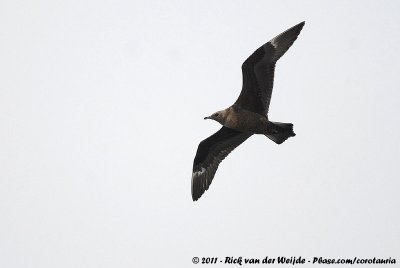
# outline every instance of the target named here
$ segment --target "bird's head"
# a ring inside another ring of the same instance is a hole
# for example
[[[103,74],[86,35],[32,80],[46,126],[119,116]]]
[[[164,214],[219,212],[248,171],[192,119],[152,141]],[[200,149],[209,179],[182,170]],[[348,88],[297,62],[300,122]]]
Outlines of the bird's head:
[[[204,118],[205,119],[211,119],[216,121],[222,124],[224,124],[226,117],[226,110],[224,110],[216,112],[211,115]]]

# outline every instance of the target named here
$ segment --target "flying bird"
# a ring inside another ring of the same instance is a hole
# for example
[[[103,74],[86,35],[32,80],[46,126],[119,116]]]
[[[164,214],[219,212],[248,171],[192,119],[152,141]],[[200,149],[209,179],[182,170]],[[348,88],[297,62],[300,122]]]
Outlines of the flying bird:
[[[191,190],[193,202],[198,200],[209,187],[213,179],[219,165],[226,156],[247,139],[254,134],[260,134],[264,135],[276,143],[281,144],[290,137],[296,136],[293,130],[293,124],[268,121],[268,113],[273,86],[275,66],[280,57],[288,50],[297,38],[305,23],[301,22],[277,36],[259,48],[251,55],[246,59],[242,65],[243,84],[241,93],[235,103],[228,108],[214,113],[204,118],[215,120],[221,124],[222,128],[214,134],[201,142],[198,147],[194,160],[191,183]]]

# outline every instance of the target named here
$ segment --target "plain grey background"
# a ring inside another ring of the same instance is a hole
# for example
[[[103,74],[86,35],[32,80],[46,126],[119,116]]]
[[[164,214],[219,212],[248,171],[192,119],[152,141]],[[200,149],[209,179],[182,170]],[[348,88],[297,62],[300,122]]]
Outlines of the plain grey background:
[[[242,256],[258,258],[284,256],[342,258],[365,257],[400,258],[399,167],[400,153],[399,130],[400,5],[398,1],[54,1],[22,1],[0,0],[0,267],[191,267],[193,256],[208,257]],[[307,23],[295,44],[278,62],[270,111],[270,120],[294,123],[297,136],[278,146],[262,136],[253,136],[223,161],[210,188],[197,203],[192,202],[190,192],[192,162],[199,142],[219,129],[219,124],[202,118],[233,103],[241,90],[241,64],[255,49],[281,32],[303,20]]]

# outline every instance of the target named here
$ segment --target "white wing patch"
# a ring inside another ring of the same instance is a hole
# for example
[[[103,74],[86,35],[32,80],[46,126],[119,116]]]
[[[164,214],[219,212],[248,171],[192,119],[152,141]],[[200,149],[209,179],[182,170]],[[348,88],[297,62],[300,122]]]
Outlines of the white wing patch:
[[[276,43],[276,39],[275,38],[270,41],[270,43],[275,47],[273,48],[277,48],[278,44]]]
[[[200,171],[197,171],[193,173],[192,178],[198,176],[202,175],[206,170],[203,166]]]

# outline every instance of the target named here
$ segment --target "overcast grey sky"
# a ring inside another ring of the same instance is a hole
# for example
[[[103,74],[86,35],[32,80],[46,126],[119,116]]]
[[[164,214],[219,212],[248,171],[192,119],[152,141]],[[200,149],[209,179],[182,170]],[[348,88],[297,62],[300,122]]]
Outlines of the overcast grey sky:
[[[0,8],[0,267],[58,267],[192,267],[191,257],[213,257],[238,256],[260,258],[267,256],[342,257],[400,257],[399,173],[400,57],[400,1],[47,1],[21,1],[1,0]],[[303,20],[307,23],[295,44],[278,62],[270,111],[270,120],[293,123],[297,136],[278,146],[263,136],[253,136],[223,161],[209,190],[194,204],[191,199],[190,186],[192,163],[199,142],[220,129],[217,123],[203,120],[204,116],[229,106],[236,100],[241,88],[241,63],[258,47],[276,35]]]

